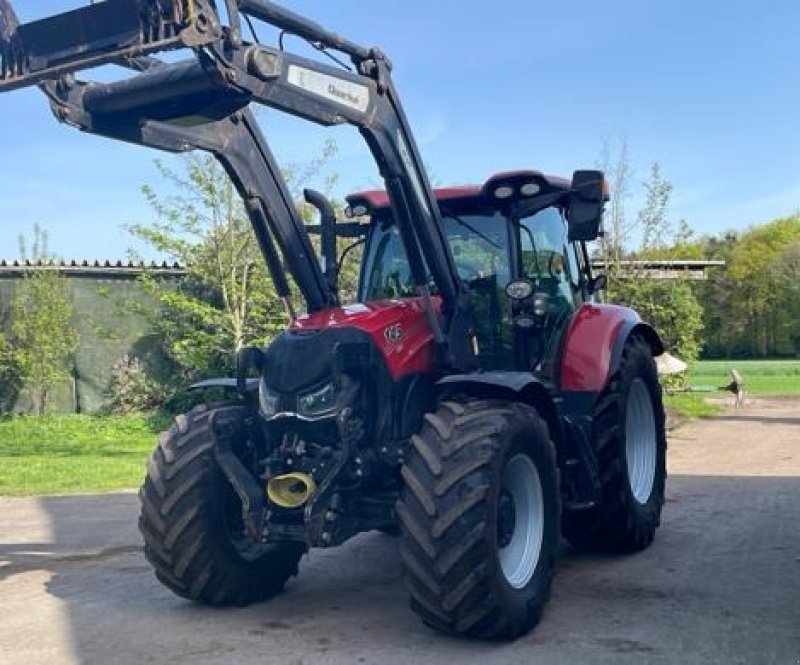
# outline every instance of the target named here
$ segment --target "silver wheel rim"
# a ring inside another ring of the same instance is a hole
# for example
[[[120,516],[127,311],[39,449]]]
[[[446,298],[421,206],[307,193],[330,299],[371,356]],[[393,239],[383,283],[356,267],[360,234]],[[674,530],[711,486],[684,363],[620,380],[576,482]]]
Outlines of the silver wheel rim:
[[[507,545],[498,549],[499,562],[506,581],[514,588],[519,589],[525,587],[533,576],[539,559],[544,533],[544,506],[542,486],[538,472],[531,458],[524,454],[517,454],[508,461],[504,470],[500,492],[506,492],[513,504],[514,516],[513,533]]]
[[[631,385],[627,401],[625,430],[627,470],[631,491],[637,502],[643,505],[647,503],[652,492],[656,470],[657,443],[654,411],[648,388],[642,379],[635,379]]]

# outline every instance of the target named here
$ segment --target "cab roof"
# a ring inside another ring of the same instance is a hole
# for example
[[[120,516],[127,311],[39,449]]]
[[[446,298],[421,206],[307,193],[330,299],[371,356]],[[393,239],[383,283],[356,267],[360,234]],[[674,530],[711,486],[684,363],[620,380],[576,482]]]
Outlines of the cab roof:
[[[546,194],[552,194],[568,190],[571,184],[569,180],[556,176],[548,175],[536,170],[518,170],[497,173],[491,176],[482,185],[469,185],[453,186],[433,189],[436,200],[441,202],[479,198],[491,199],[493,193],[500,187],[509,186],[516,191],[527,183],[539,185],[539,191],[530,197]],[[387,192],[383,190],[366,190],[349,195],[346,199],[351,209],[364,206],[367,214],[388,208],[391,204]]]

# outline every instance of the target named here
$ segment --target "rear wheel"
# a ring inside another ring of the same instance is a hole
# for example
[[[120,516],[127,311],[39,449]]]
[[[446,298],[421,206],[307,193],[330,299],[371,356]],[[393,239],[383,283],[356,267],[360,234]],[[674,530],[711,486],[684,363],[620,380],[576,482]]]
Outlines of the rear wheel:
[[[229,406],[212,409],[202,405],[177,418],[171,428],[161,435],[159,444],[149,461],[145,481],[140,491],[141,511],[139,526],[144,538],[146,559],[154,566],[156,578],[181,597],[213,605],[243,605],[265,599],[281,591],[286,581],[298,572],[298,562],[304,552],[304,546],[293,544],[256,544],[245,534],[241,516],[241,503],[218,467],[213,454],[214,438],[211,429],[212,425],[236,436],[243,437],[244,407]]]
[[[531,406],[500,401],[476,401],[464,403],[444,402],[435,413],[427,414],[421,433],[412,438],[412,450],[402,473],[406,485],[397,507],[403,534],[401,552],[412,608],[426,624],[445,632],[490,639],[514,638],[529,631],[538,621],[550,593],[557,545],[560,507],[555,452],[545,423]]]
[[[641,337],[632,337],[625,346],[619,371],[613,376],[608,387],[598,400],[594,415],[594,442],[600,468],[602,491],[600,504],[590,510],[565,512],[563,522],[563,535],[573,546],[583,548],[637,551],[649,546],[659,525],[664,496],[666,473],[666,437],[661,391],[651,349]]]

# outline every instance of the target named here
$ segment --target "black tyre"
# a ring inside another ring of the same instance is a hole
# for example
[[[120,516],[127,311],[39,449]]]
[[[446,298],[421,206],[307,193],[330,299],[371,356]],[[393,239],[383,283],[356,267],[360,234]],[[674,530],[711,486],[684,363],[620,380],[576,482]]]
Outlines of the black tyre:
[[[412,450],[402,471],[405,487],[397,507],[403,534],[401,553],[412,608],[429,626],[450,633],[488,639],[511,639],[526,633],[536,624],[550,593],[558,541],[560,504],[555,452],[545,423],[532,406],[502,401],[443,402],[435,413],[426,415],[422,431],[412,438]]]
[[[392,537],[398,537],[401,533],[399,524],[391,524],[377,529],[378,532],[384,535]]]
[[[620,367],[597,402],[594,413],[594,444],[600,468],[602,487],[601,501],[593,509],[563,513],[563,535],[574,547],[582,548],[637,552],[650,545],[659,526],[664,497],[666,474],[666,446],[665,423],[661,389],[650,345],[640,337],[632,337],[624,348]]]
[[[187,414],[178,416],[170,429],[161,435],[158,446],[149,461],[145,481],[140,491],[141,509],[139,527],[144,539],[146,559],[153,565],[157,579],[179,596],[211,605],[243,605],[266,599],[282,590],[286,581],[298,573],[298,562],[304,552],[304,546],[291,544],[256,545],[245,536],[241,516],[241,503],[218,467],[213,456],[212,414],[215,414],[215,427],[243,433],[244,408],[237,406],[210,408],[200,405]]]

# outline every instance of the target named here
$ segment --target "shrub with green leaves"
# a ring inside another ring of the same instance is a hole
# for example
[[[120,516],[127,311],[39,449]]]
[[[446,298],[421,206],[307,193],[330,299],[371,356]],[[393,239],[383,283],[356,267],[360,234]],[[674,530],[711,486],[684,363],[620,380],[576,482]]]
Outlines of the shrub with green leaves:
[[[110,400],[108,409],[112,414],[130,414],[152,410],[160,405],[165,397],[164,389],[148,376],[139,358],[125,354],[113,366],[111,372],[111,379],[108,390]]]

